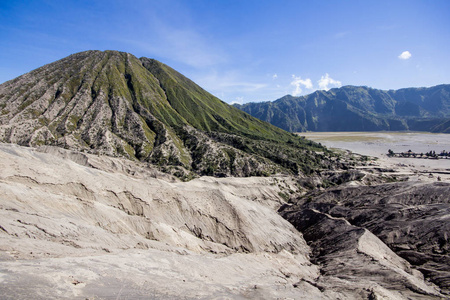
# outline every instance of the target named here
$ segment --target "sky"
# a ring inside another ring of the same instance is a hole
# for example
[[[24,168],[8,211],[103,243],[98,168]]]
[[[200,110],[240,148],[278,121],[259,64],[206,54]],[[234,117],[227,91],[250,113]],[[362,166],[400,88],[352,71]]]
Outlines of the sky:
[[[89,50],[117,50],[131,53],[136,56],[154,58],[172,67],[227,103],[244,103],[276,100],[287,94],[298,96],[345,85],[367,86],[384,90],[411,87],[426,87],[442,84],[450,84],[450,0],[421,1],[381,0],[288,1],[242,0],[149,0],[89,0],[54,0],[0,0],[0,84],[39,67],[78,52]]]

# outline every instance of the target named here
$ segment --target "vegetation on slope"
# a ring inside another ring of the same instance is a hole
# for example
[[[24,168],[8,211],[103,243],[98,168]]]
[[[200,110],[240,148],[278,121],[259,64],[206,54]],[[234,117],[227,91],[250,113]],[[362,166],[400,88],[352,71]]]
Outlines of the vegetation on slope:
[[[139,59],[130,54],[116,51],[89,51],[75,54],[0,85],[0,141],[32,146],[47,144],[94,153],[125,157],[154,164],[181,177],[189,178],[193,173],[220,176],[238,176],[267,175],[279,172],[300,173],[308,174],[318,169],[332,167],[327,157],[334,155],[320,145],[298,137],[265,122],[259,120],[223,102],[171,68],[155,60],[144,58]]]

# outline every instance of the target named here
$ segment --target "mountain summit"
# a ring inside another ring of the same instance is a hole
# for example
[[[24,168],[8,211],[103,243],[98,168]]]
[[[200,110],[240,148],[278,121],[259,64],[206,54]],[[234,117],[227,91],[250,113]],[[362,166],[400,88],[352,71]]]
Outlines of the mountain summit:
[[[53,145],[85,152],[126,157],[130,159],[153,163],[180,176],[186,176],[192,171],[198,174],[222,176],[232,175],[236,176],[265,175],[278,172],[307,173],[325,163],[322,154],[318,155],[313,150],[328,153],[324,148],[317,144],[297,137],[249,115],[223,102],[207,92],[190,80],[166,65],[152,59],[136,57],[128,53],[113,51],[87,51],[71,55],[0,85],[0,141],[30,146]]]

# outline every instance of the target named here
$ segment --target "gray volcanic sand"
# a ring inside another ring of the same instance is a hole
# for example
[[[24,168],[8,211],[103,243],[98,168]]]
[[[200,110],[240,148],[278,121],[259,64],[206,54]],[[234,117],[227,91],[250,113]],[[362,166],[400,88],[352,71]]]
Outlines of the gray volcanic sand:
[[[221,178],[203,177],[187,182],[181,182],[146,165],[124,159],[93,155],[51,147],[36,149],[0,143],[0,299],[368,299],[380,299],[439,298],[441,294],[436,287],[424,281],[421,274],[410,272],[410,265],[391,251],[374,235],[343,235],[345,242],[332,254],[357,271],[355,277],[339,273],[322,276],[320,267],[310,261],[311,250],[300,232],[276,212],[284,202],[281,192],[297,188],[294,178],[288,176],[237,178]],[[379,281],[384,272],[392,274],[387,280],[395,283]],[[366,273],[368,261],[373,267]]]
[[[318,289],[310,284],[319,274],[318,268],[310,263],[308,257],[309,249],[301,235],[292,225],[277,214],[276,208],[280,206],[280,185],[288,182],[289,178],[221,178],[203,177],[187,182],[181,182],[135,163],[122,159],[91,155],[46,146],[40,150],[0,143],[0,299],[190,299],[259,298],[293,297],[299,293],[308,298],[325,297]]]

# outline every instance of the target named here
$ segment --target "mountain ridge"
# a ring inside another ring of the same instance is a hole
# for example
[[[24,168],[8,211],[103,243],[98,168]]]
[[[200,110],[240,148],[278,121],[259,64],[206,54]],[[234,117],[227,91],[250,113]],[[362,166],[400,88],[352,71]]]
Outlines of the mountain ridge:
[[[450,119],[450,85],[445,84],[425,88],[407,88],[396,90],[383,90],[375,89],[365,86],[344,86],[340,88],[334,88],[327,91],[316,91],[308,95],[297,97],[287,95],[277,100],[268,102],[239,104],[234,106],[260,119],[291,132],[310,131],[370,131],[389,130],[398,131],[402,130],[433,131],[445,132],[449,126],[442,125]]]

